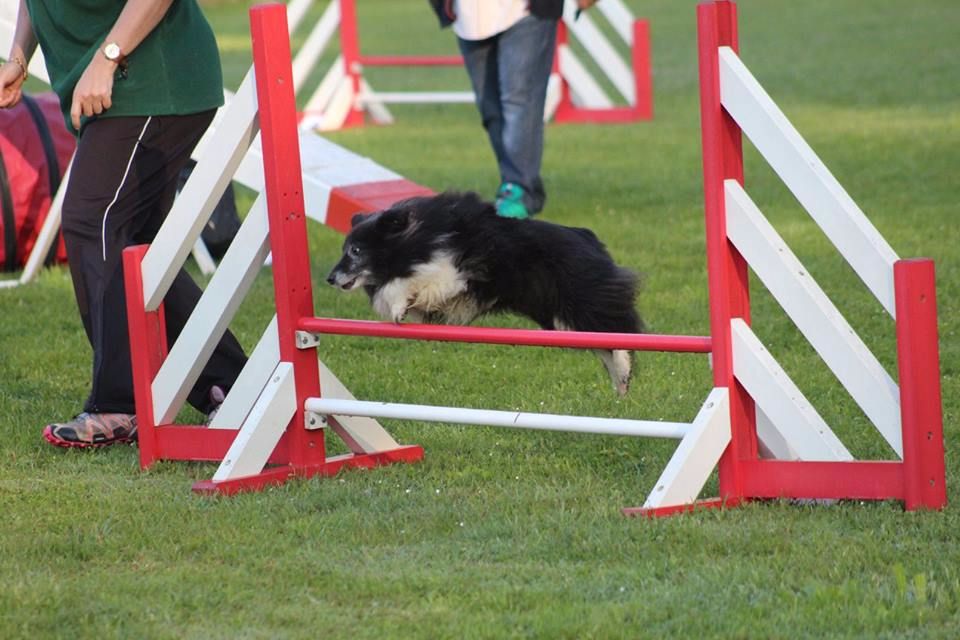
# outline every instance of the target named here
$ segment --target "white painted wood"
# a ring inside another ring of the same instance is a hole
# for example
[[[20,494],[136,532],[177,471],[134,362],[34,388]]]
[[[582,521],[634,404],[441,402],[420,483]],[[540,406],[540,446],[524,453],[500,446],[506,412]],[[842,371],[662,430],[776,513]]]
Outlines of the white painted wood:
[[[298,93],[337,30],[340,18],[339,4],[338,0],[332,0],[327,7],[294,57],[292,64],[294,91]],[[305,0],[301,4],[311,5],[313,0]],[[334,67],[338,66],[335,62]],[[301,0],[293,0],[297,2]],[[288,19],[290,15],[288,11]]]
[[[212,478],[213,482],[219,482],[254,475],[261,472],[275,448],[296,410],[296,396],[292,363],[281,362],[274,371],[264,389]]]
[[[900,423],[899,392],[897,385],[817,284],[738,183],[728,179],[725,183],[725,199],[728,237],[780,305],[855,401],[898,455],[902,456],[902,439]]]
[[[376,124],[386,125],[395,123],[392,114],[383,102],[372,100],[363,105],[365,110]],[[377,94],[365,78],[361,78],[360,83],[361,94],[373,95]]]
[[[339,129],[343,126],[354,104],[355,94],[350,80],[345,74],[336,87],[334,94],[324,108],[316,125],[316,129],[320,131],[327,131]]]
[[[392,436],[373,418],[364,416],[334,416],[337,425],[333,425],[335,430],[347,443],[353,453],[372,453],[391,450],[400,446]],[[355,397],[347,388],[321,360],[319,364],[321,393],[324,398],[341,399],[351,401],[356,401]]]
[[[365,110],[378,103],[385,104],[420,104],[459,103],[472,104],[475,100],[474,93],[467,91],[429,91],[425,92],[363,92],[356,98]]]
[[[629,104],[635,104],[636,99],[633,73],[618,51],[613,47],[589,16],[588,12],[584,12],[576,19],[576,3],[567,3],[564,8],[563,19],[570,31]]]
[[[288,26],[288,31],[291,36],[299,25],[305,15],[313,4],[313,0],[290,0],[287,4],[286,11]],[[335,0],[332,4],[336,4]]]
[[[554,116],[561,100],[561,86],[562,80],[558,73],[552,73],[548,81],[544,112],[544,122],[549,122]]]
[[[238,92],[233,98],[220,123],[212,135],[207,149],[195,167],[144,258],[142,265],[146,310],[151,311],[157,309],[241,161],[246,154],[258,128],[254,77],[252,68]]]
[[[578,106],[586,108],[612,108],[614,103],[572,51],[569,46],[560,46],[558,50],[560,64],[559,68],[571,91],[571,99]]]
[[[275,314],[252,352],[248,356],[247,363],[241,372],[210,425],[210,428],[238,429],[246,420],[256,400],[262,392],[271,374],[280,362],[280,355],[277,331],[277,319]]]
[[[255,201],[214,275],[158,372],[152,384],[152,393],[154,401],[154,414],[159,424],[171,423],[182,407],[187,397],[254,281],[269,251],[269,229],[265,196],[261,194]]]
[[[782,460],[799,460],[800,456],[776,428],[772,421],[762,410],[759,405],[755,405],[755,417],[758,441],[758,454],[760,458]]]
[[[633,31],[632,27],[635,20],[635,17],[628,7],[620,0],[604,0],[595,4],[595,9],[600,11],[605,17],[613,28],[627,45],[633,47]],[[567,2],[575,2],[575,0],[567,0]]]
[[[341,88],[345,80],[345,67],[342,55],[338,55],[324,77],[305,104],[304,111],[305,117],[314,120],[322,119],[322,115],[330,108],[331,102],[337,92],[342,90]],[[301,127],[305,127],[305,123],[301,121]]]
[[[202,238],[198,237],[191,251],[191,254],[197,264],[200,271],[204,276],[208,276],[215,272],[216,268],[216,263],[211,255]]]
[[[893,283],[893,264],[898,258],[893,250],[747,69],[730,47],[720,47],[720,66],[721,102],[743,131],[891,316],[896,317]]]
[[[787,374],[742,319],[736,318],[731,321],[734,375],[754,400],[780,438],[768,438],[761,432],[758,423],[758,435],[765,443],[768,439],[772,443],[781,439],[789,447],[792,454],[790,459],[814,461],[850,461],[854,458]],[[779,447],[768,445],[769,450],[776,451]]]
[[[70,161],[61,180],[60,186],[53,198],[45,219],[17,284],[25,284],[33,280],[39,273],[49,252],[58,238],[58,233],[61,226],[61,212],[72,168],[73,156]]]
[[[623,419],[584,417],[574,416],[419,405],[326,398],[309,398],[305,404],[306,410],[323,415],[346,416],[358,416],[479,425],[601,434],[672,438],[683,438],[691,425],[684,423],[647,421]]]
[[[731,438],[731,428],[728,390],[724,388],[713,388],[686,435],[681,441],[644,504],[642,508],[656,508],[694,503],[719,460]]]

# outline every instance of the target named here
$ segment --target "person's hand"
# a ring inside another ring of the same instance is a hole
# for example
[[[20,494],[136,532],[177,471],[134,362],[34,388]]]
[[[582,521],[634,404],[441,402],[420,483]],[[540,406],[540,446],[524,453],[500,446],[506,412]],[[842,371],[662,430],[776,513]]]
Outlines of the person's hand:
[[[22,94],[22,86],[24,82],[23,69],[18,63],[12,60],[8,60],[0,66],[0,108],[9,108],[14,106],[20,101]]]
[[[70,113],[74,129],[79,130],[81,116],[89,117],[100,114],[112,106],[111,97],[115,71],[118,65],[97,52],[81,76],[74,90]]]
[[[582,11],[591,8],[599,0],[577,0],[578,9]]]

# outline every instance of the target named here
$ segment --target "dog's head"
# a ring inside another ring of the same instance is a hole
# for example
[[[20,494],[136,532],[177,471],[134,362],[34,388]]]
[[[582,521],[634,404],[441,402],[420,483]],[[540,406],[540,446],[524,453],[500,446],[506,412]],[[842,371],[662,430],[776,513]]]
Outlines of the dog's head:
[[[371,214],[356,214],[351,221],[351,230],[346,237],[343,245],[341,258],[328,275],[326,282],[347,292],[362,286],[378,286],[384,283],[384,274],[389,272],[388,262],[393,247],[397,246],[402,237],[409,234],[415,224],[412,218],[413,206],[398,206],[406,203],[399,203],[389,209]]]
[[[343,244],[342,256],[326,278],[328,283],[345,291],[363,287],[374,289],[393,279],[410,276],[417,265],[426,263],[448,238],[462,232],[459,221],[465,217],[485,214],[492,215],[492,205],[486,204],[475,194],[447,192],[434,196],[412,198],[395,203],[387,209],[370,214],[356,214],[351,221],[351,228]]]

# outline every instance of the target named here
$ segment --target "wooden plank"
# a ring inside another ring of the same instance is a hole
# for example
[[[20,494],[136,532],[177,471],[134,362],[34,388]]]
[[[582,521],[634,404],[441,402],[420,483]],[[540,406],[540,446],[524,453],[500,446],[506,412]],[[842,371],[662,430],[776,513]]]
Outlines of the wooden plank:
[[[678,505],[690,504],[695,501],[730,441],[730,413],[729,394],[726,388],[717,387],[711,391],[688,432],[681,441],[641,509],[652,509]]]
[[[895,317],[893,285],[893,266],[897,255],[743,64],[735,52],[728,47],[720,47],[721,103],[754,145],[891,316]]]
[[[725,189],[728,237],[756,274],[855,401],[898,455],[902,456],[902,437],[900,425],[899,391],[895,382],[829,299],[737,182],[727,179]]]
[[[732,319],[731,324],[734,359],[734,374],[754,400],[757,407],[769,419],[768,423],[787,446],[796,459],[827,461],[852,460],[853,457],[810,403],[742,319]],[[758,419],[758,436],[763,443],[775,438],[765,438]]]

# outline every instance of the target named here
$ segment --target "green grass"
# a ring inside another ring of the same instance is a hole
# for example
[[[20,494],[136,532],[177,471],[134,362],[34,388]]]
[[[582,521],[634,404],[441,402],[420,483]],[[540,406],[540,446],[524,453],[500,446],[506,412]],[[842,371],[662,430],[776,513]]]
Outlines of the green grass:
[[[399,441],[424,445],[424,462],[289,484],[281,488],[227,499],[194,497],[189,485],[212,474],[214,465],[165,462],[141,473],[134,447],[86,453],[55,450],[39,437],[44,422],[76,412],[87,392],[90,358],[66,269],[53,269],[31,285],[0,294],[0,637],[205,638],[349,637],[354,638],[916,637],[955,638],[960,634],[960,514],[953,504],[941,513],[904,513],[898,504],[849,502],[822,507],[773,502],[655,521],[622,518],[618,508],[641,504],[672,452],[675,443],[416,423],[389,424]],[[937,261],[948,487],[958,487],[958,284],[957,170],[960,165],[960,99],[955,88],[960,8],[953,0],[750,1],[740,2],[742,56],[745,61],[901,257],[929,256]],[[545,219],[594,228],[620,262],[646,274],[640,309],[655,332],[705,334],[708,330],[693,2],[631,0],[634,10],[652,21],[656,120],[621,126],[552,125],[548,131],[544,172],[550,197]],[[329,337],[319,354],[362,399],[689,421],[710,389],[706,357],[642,354],[631,394],[617,401],[596,358],[577,352]],[[494,192],[498,176],[477,117],[470,105],[396,108],[397,124],[338,132],[330,138],[422,184]],[[892,323],[754,151],[746,149],[746,175],[750,193],[889,370],[896,373]],[[856,455],[888,459],[891,453],[757,281],[752,282],[754,328]],[[424,2],[360,0],[362,48],[369,53],[454,53],[452,34],[439,32]],[[315,224],[309,229],[317,314],[370,319],[365,298],[334,293],[320,278],[338,257],[340,236]],[[245,3],[217,1],[206,8],[221,42],[228,85],[236,87],[249,64]],[[233,325],[243,345],[251,348],[272,313],[272,284],[265,270]],[[370,76],[375,88],[466,88],[462,69],[440,73],[393,70]],[[529,326],[510,316],[494,324]]]

